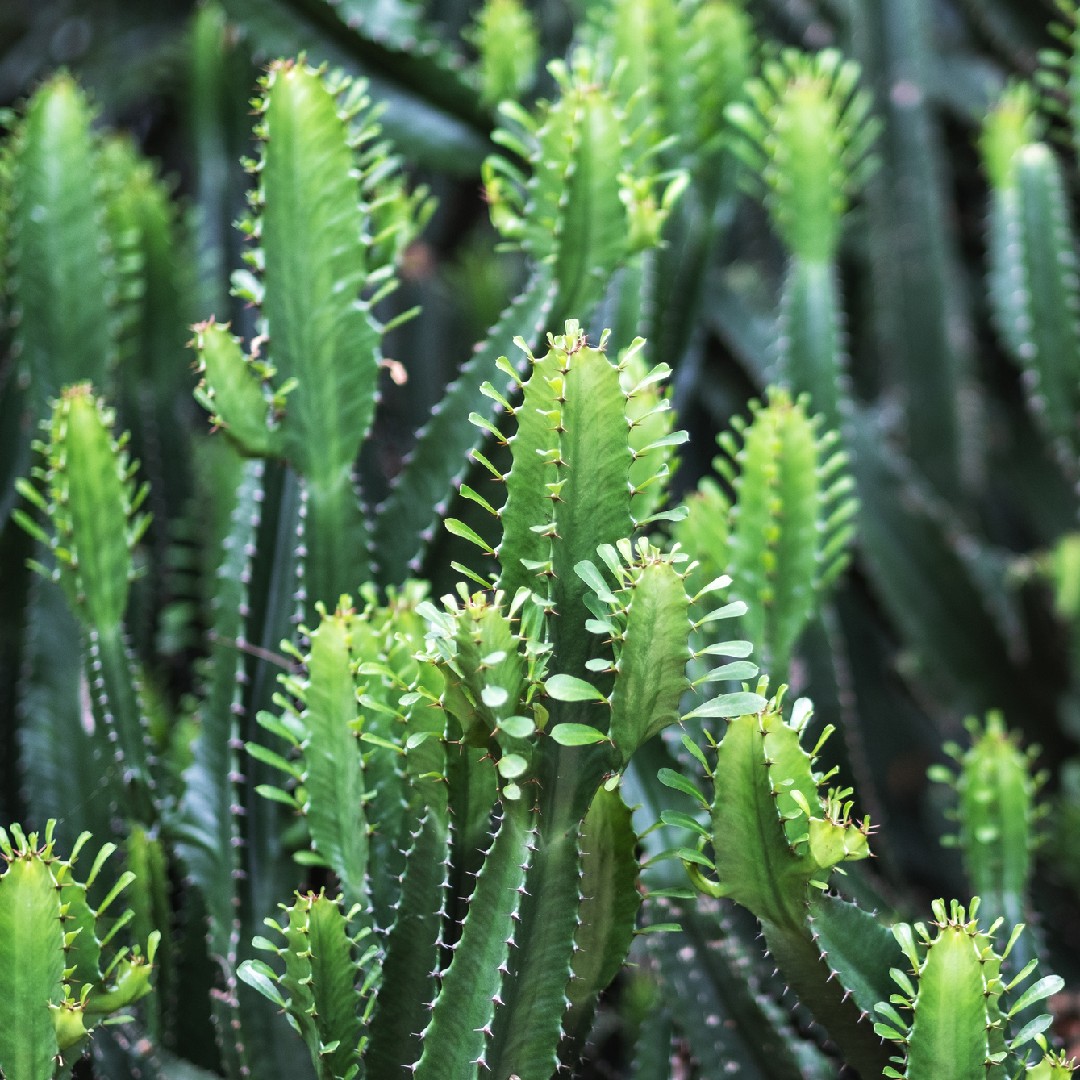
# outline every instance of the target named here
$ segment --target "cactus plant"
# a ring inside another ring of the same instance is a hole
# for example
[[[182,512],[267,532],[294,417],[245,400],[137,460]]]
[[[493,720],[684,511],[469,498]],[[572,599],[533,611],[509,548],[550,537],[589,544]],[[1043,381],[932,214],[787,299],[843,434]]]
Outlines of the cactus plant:
[[[0,426],[0,885],[1,949],[17,984],[0,1027],[0,1076],[217,1077],[638,1078],[1071,1075],[1067,1006],[1075,987],[1077,765],[1075,241],[1069,198],[1076,174],[1076,4],[734,0],[535,0],[226,0],[198,5],[131,2],[123,10],[23,4],[0,19]],[[111,957],[118,888],[131,909],[124,929],[153,958]],[[114,853],[80,883],[73,865],[87,831]],[[939,854],[942,808],[956,821]]]
[[[87,894],[115,846],[101,848],[84,882],[74,876],[74,865],[90,834],[83,834],[66,859],[56,853],[51,821],[39,846],[39,833],[25,834],[17,823],[0,832],[0,855],[5,865],[0,880],[0,924],[3,928],[3,956],[13,984],[3,1006],[4,1032],[0,1039],[0,1069],[12,1080],[30,1080],[69,1076],[89,1036],[99,1023],[119,1022],[122,1018],[113,1016],[151,993],[150,981],[159,935],[153,930],[145,943],[145,957],[139,950],[115,949],[107,962],[105,949],[132,914],[130,910],[118,918],[102,917],[134,876],[126,873],[94,908]]]
[[[399,653],[404,670],[387,669],[388,641],[366,627],[395,625],[371,610],[361,620],[345,600],[308,633],[312,650],[301,658],[306,679],[286,678],[284,687],[299,706],[263,724],[290,742],[297,761],[253,747],[297,785],[267,793],[296,803],[309,827],[314,855],[334,871],[349,918],[364,933],[385,933],[387,968],[366,954],[373,972],[347,981],[378,983],[373,1007],[360,998],[311,1047],[316,1061],[340,1047],[360,1069],[378,1072],[387,1052],[382,1024],[431,1009],[409,1061],[399,1040],[396,1060],[422,1076],[479,1076],[488,1071],[540,1078],[550,1075],[583,1034],[572,1027],[586,1020],[629,949],[637,910],[635,832],[613,783],[640,744],[677,720],[686,682],[691,601],[684,584],[686,556],[665,552],[632,535],[628,412],[640,387],[623,391],[619,368],[571,321],[541,357],[532,356],[513,435],[497,546],[453,518],[446,524],[498,558],[499,573],[477,593],[464,584],[438,607],[426,600],[415,607],[428,642],[417,659]],[[291,973],[296,944],[284,949],[285,974],[249,962],[240,974],[287,1010],[301,1032],[318,1016],[310,1001],[342,973]],[[389,905],[379,899],[363,821],[365,787],[373,804],[398,802],[400,835],[382,840],[405,854],[400,890]],[[490,835],[463,915],[458,913],[455,829],[469,818]],[[305,926],[326,898],[301,898],[289,911],[289,927]],[[397,934],[411,934],[411,961],[398,962]],[[371,677],[395,687],[388,699],[369,691]],[[453,944],[451,961],[429,973],[440,948]],[[468,806],[486,788],[488,809]],[[483,752],[455,761],[469,747]]]

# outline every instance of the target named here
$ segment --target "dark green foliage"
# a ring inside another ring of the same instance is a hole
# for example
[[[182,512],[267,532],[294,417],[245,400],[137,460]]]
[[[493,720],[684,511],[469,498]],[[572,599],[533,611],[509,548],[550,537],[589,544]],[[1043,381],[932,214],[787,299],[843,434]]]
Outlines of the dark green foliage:
[[[173,0],[10,6],[0,13],[0,817],[0,1060],[2,1080],[78,1076],[475,1080],[875,1077],[1057,1080],[1072,1074],[1056,992],[1076,993],[1080,710],[1080,561],[1074,485],[1080,473],[1080,311],[1076,225],[1080,18],[1074,0],[580,0]],[[74,873],[86,829],[113,856]]]

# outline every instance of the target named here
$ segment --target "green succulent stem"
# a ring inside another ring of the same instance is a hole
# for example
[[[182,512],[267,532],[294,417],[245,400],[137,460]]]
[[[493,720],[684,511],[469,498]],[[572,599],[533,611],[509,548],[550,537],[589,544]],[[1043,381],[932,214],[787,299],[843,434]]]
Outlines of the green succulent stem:
[[[20,366],[30,380],[33,418],[40,419],[63,387],[84,378],[101,385],[116,354],[116,328],[109,298],[115,279],[105,227],[103,199],[96,183],[98,146],[92,127],[92,112],[83,92],[71,75],[59,73],[42,86],[31,100],[14,142],[13,173],[15,202],[12,212],[13,304],[20,317]]]
[[[1066,1080],[1076,1065],[1053,1041],[1065,1030],[1076,956],[1071,926],[1079,817],[1080,541],[1071,534],[1080,464],[1079,296],[1073,194],[1080,106],[1080,6],[1019,0],[208,0],[185,30],[182,5],[98,4],[59,22],[52,5],[16,5],[17,56],[0,44],[0,80],[10,93],[33,71],[26,104],[0,110],[0,817],[0,1070],[4,1080],[139,1076],[145,1080],[537,1080],[617,1072],[622,1080],[836,1080]],[[932,877],[963,886],[909,923],[934,828],[916,809],[924,762],[967,711],[970,743],[944,746],[957,857],[937,860]],[[979,130],[988,215],[981,232],[970,155],[945,134]],[[1047,746],[1045,778],[1004,717]],[[165,179],[138,144],[184,166],[180,183]],[[999,338],[975,370],[973,342]],[[46,70],[63,53],[79,75]]]
[[[1080,451],[1075,421],[1077,394],[1074,377],[1080,348],[1080,288],[1072,245],[1071,216],[1060,166],[1050,146],[1042,140],[1030,93],[1022,83],[1009,88],[985,123],[981,146],[991,185],[989,228],[989,284],[994,314],[1002,339],[1024,374],[1024,383],[1032,413],[1052,442],[1063,467],[1071,474]]]
[[[518,941],[513,924],[523,898],[526,874],[531,862],[534,840],[531,825],[532,807],[526,799],[504,804],[502,817],[474,890],[460,940],[442,980],[442,987],[423,1037],[424,1051],[414,1071],[419,1080],[471,1080],[487,1062],[485,1043],[496,1017],[496,1007],[503,972]]]
[[[810,754],[799,745],[810,715],[809,701],[796,701],[789,721],[781,715],[782,692],[758,712],[731,717],[708,774],[714,792],[711,800],[696,796],[711,807],[711,827],[701,831],[698,849],[679,851],[694,884],[716,898],[729,897],[750,910],[760,921],[768,948],[788,981],[826,1026],[849,1060],[866,1075],[880,1075],[889,1060],[866,1018],[867,1003],[859,1002],[832,972],[812,921],[813,899],[836,865],[868,856],[869,823],[856,824],[850,817],[849,790],[819,790],[826,778],[812,769],[817,750]],[[671,779],[671,784],[689,792],[694,790]]]
[[[944,749],[956,762],[955,773],[944,766],[930,769],[930,778],[950,785],[956,793],[957,804],[951,815],[959,825],[955,834],[945,838],[946,842],[960,848],[969,884],[988,920],[1001,919],[1009,928],[1027,922],[1030,904],[1029,891],[1039,839],[1039,822],[1046,809],[1038,804],[1038,795],[1047,777],[1033,768],[1039,748],[1021,749],[1017,735],[1008,731],[999,712],[990,712],[982,725],[971,717],[966,724],[972,743],[966,750],[951,742]],[[1032,933],[1023,935],[1013,946],[1008,970],[1021,970],[1036,954]]]
[[[59,582],[84,631],[86,680],[95,723],[91,741],[117,765],[110,792],[115,808],[148,826],[157,816],[153,756],[135,666],[125,640],[124,622],[131,582],[135,575],[133,550],[148,526],[149,516],[139,513],[147,488],[136,488],[125,448],[127,435],[113,438],[114,417],[87,383],[67,387],[53,406],[48,441],[37,444],[45,462],[34,471],[39,487],[20,481],[19,490],[38,511],[47,515],[46,528],[25,512],[17,512],[17,520],[40,542],[49,546],[54,567],[34,564],[43,575]]]
[[[807,1004],[841,1049],[843,1057],[864,1076],[879,1076],[887,1066],[888,1054],[866,1017],[865,1011],[851,995],[841,980],[832,977],[832,971],[808,931],[805,911],[791,915],[799,921],[782,926],[763,920],[762,929],[766,947],[799,999]]]
[[[812,411],[822,415],[827,429],[841,431],[848,397],[844,340],[840,313],[842,309],[836,264],[832,262],[807,259],[795,253],[788,264],[780,297],[777,369],[778,381],[790,388],[794,395],[808,394]]]
[[[722,455],[714,460],[714,470],[727,486],[726,492],[707,477],[688,501],[688,515],[672,527],[677,541],[701,564],[693,579],[702,583],[725,574],[732,578],[732,594],[746,605],[741,615],[743,631],[774,675],[783,676],[789,671],[798,641],[813,611],[847,566],[857,507],[846,453],[838,448],[838,429],[824,429],[823,417],[810,415],[812,403],[805,394],[795,399],[784,389],[772,388],[766,403],[752,403],[750,423],[738,417],[718,440]]]
[[[1002,977],[1002,965],[1022,932],[1022,926],[1016,926],[1003,950],[998,953],[996,935],[1002,921],[998,918],[984,931],[976,920],[980,899],[974,897],[968,909],[956,902],[934,901],[934,920],[930,925],[897,923],[892,930],[908,961],[904,969],[893,969],[892,977],[902,991],[877,1007],[881,1019],[874,1030],[901,1046],[902,1054],[892,1060],[905,1071],[889,1066],[884,1076],[913,1079],[934,1074],[954,1080],[1007,1076],[1010,1052],[1017,1052],[1051,1022],[1048,1015],[1027,1024],[1015,1035],[1009,1028],[1011,1020],[1061,987],[1062,979],[1048,976],[1020,991],[1017,986],[1031,974],[1033,962],[1007,985]],[[1006,994],[1016,990],[1016,1000],[1006,1004]]]
[[[84,882],[75,877],[73,868],[90,834],[81,834],[67,859],[56,852],[53,836],[56,822],[49,820],[44,835],[23,832],[18,823],[0,831],[0,958],[12,983],[0,1006],[0,1071],[10,1080],[48,1080],[65,1075],[72,1062],[81,1054],[96,1026],[151,993],[151,976],[160,936],[156,930],[149,933],[144,951],[111,948],[113,955],[106,962],[105,949],[132,914],[104,917],[106,910],[131,881],[131,874],[121,877],[95,910],[89,903],[88,892],[115,846],[110,844],[99,851]]]
[[[875,147],[880,166],[865,188],[866,228],[872,244],[869,265],[875,299],[872,320],[882,362],[888,366],[888,380],[913,407],[905,408],[904,425],[906,451],[933,488],[945,499],[960,500],[966,488],[965,471],[977,453],[961,406],[970,395],[975,335],[972,319],[963,302],[964,289],[959,236],[951,224],[944,133],[931,93],[933,53],[932,5],[923,0],[902,0],[887,4],[855,4],[850,7],[851,50],[859,62],[882,127]]]
[[[159,795],[155,775],[155,758],[147,727],[145,710],[140,699],[134,663],[122,629],[119,625],[90,631],[87,651],[90,692],[96,721],[107,732],[116,736],[116,764],[122,789],[126,789],[125,802],[132,817],[145,825],[152,825],[158,818]]]

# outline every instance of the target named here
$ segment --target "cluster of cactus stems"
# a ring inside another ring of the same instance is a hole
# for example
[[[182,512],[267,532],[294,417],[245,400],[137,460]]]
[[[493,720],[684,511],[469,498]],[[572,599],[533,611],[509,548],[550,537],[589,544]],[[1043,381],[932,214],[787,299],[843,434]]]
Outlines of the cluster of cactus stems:
[[[5,864],[0,879],[0,924],[3,940],[0,950],[9,984],[0,1012],[4,1022],[0,1042],[0,1069],[5,1077],[69,1076],[97,1025],[124,1021],[122,1011],[151,993],[151,976],[161,932],[152,930],[145,942],[146,953],[113,945],[114,938],[135,915],[130,908],[117,918],[106,912],[136,875],[126,870],[94,907],[88,893],[116,846],[109,843],[99,851],[84,882],[75,877],[74,866],[90,834],[81,834],[67,859],[55,852],[54,822],[48,822],[42,844],[38,833],[25,834],[17,824],[0,831],[0,859]]]
[[[374,73],[369,83],[301,54],[270,62],[259,85],[234,302],[190,280],[194,249],[166,186],[129,141],[101,133],[74,77],[60,73],[34,92],[0,147],[0,230],[11,361],[2,375],[0,501],[3,546],[36,573],[21,589],[17,763],[28,825],[0,827],[0,1080],[64,1078],[90,1049],[102,1077],[544,1080],[590,1067],[603,1019],[640,985],[650,1000],[625,1075],[644,1080],[718,1076],[1050,1080],[1074,1073],[1043,1005],[1067,986],[1029,922],[1039,845],[1068,848],[1076,762],[1061,772],[1062,805],[1051,826],[1046,774],[1003,719],[1021,704],[995,553],[966,545],[965,449],[953,402],[935,402],[944,455],[927,464],[914,420],[897,450],[854,387],[840,280],[847,221],[864,192],[880,229],[882,188],[908,132],[840,48],[757,55],[754,21],[735,0],[611,0],[591,5],[564,58],[537,72],[543,37],[524,4],[488,0],[463,34],[478,60],[468,71],[410,5],[236,0],[200,11],[190,40],[202,108],[225,80],[226,14],[271,54],[313,27],[356,47]],[[979,141],[989,187],[987,292],[1001,344],[1020,369],[1033,417],[1068,482],[1076,481],[1080,299],[1067,183],[1043,115],[1051,98],[1074,135],[1076,12],[1062,3],[1061,51],[1043,59],[1044,78],[1007,87]],[[901,901],[867,868],[879,845],[867,767],[850,714],[867,704],[844,577],[853,560],[906,640],[927,642],[914,680],[985,716],[929,775],[950,787],[966,897]],[[420,88],[436,79],[452,124],[430,155],[469,157],[520,287],[450,382],[390,476],[375,467],[383,402],[414,367],[398,350],[419,323],[407,266],[439,215],[405,159],[432,106]],[[741,342],[759,396],[728,419],[711,472],[679,501],[672,482],[691,443],[674,409],[707,288],[738,289],[709,266],[743,189],[761,201],[779,253],[774,315]],[[1077,623],[1076,549],[1066,540],[1028,563],[1055,587],[1058,617]],[[857,4],[840,19],[856,53],[869,62],[897,30]],[[191,666],[197,671],[183,700],[172,700],[160,657]],[[920,4],[903,0],[897,18],[920,49]],[[956,609],[983,619],[969,642],[949,627]],[[83,882],[74,870],[91,833],[102,846]],[[1060,856],[1067,886],[1080,882],[1075,853]],[[933,376],[964,382],[956,356]],[[901,259],[905,304],[918,291]],[[388,76],[402,92],[376,105]],[[204,123],[207,147],[228,140]]]

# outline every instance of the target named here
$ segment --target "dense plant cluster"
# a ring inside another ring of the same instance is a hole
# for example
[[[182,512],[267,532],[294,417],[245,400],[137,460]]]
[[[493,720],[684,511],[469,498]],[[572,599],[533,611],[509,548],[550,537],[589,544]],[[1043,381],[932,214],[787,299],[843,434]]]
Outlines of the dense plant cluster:
[[[787,0],[177,0],[171,3],[11,6],[0,19],[0,371],[0,1078],[551,1080],[1067,1078],[1079,1053],[1080,739],[1080,282],[1073,218],[1080,148],[1080,15],[1072,1]]]

